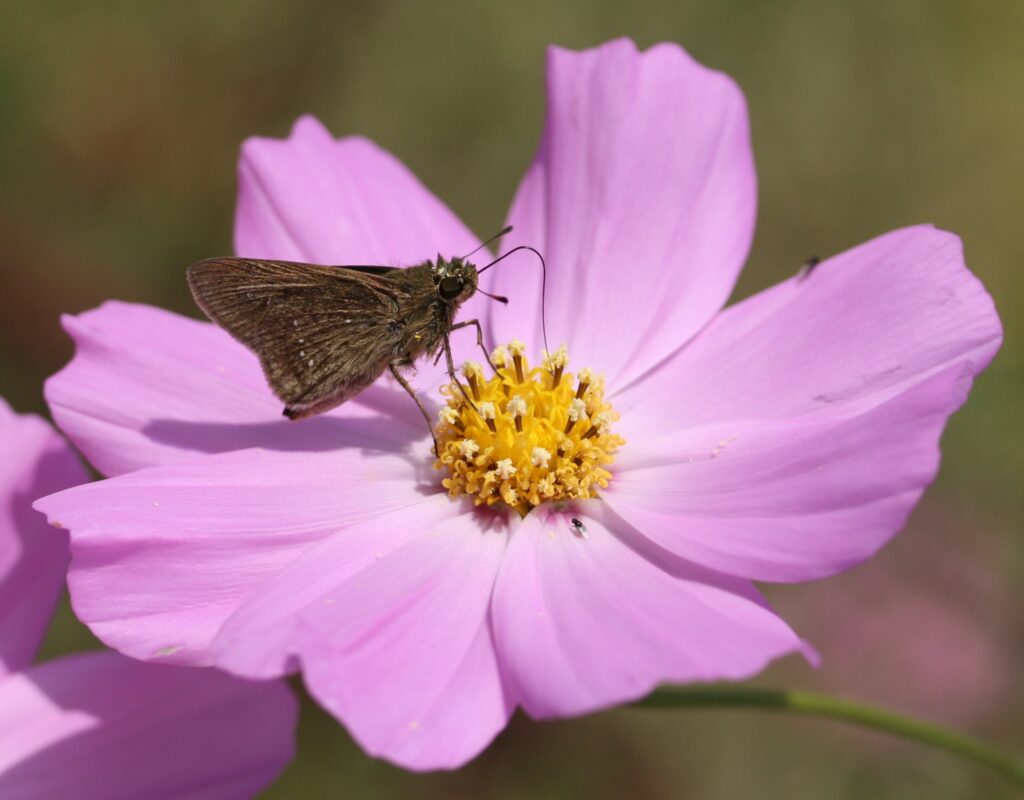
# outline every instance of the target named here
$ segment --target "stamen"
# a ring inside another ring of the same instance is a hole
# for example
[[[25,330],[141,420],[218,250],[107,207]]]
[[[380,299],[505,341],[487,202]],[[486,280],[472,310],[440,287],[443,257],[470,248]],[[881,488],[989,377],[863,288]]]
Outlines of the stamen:
[[[445,406],[440,410],[439,415],[441,422],[451,425],[459,429],[461,431],[466,429],[456,409],[450,406]]]
[[[594,378],[593,374],[590,369],[585,368],[578,374],[578,386],[575,397],[581,399],[588,389]]]
[[[547,450],[541,447],[534,447],[531,452],[531,463],[535,466],[541,468],[547,468],[549,462],[551,458],[551,453]]]
[[[585,439],[606,434],[610,428],[611,418],[607,412],[603,412],[594,416],[591,421],[592,426],[583,437]]]
[[[516,373],[518,383],[521,384],[525,381],[524,373],[525,357],[524,359],[525,344],[518,340],[512,340],[508,346],[508,350],[512,353],[512,358]]]
[[[495,404],[491,402],[483,402],[478,404],[478,410],[480,417],[484,420],[488,427],[492,432],[496,432],[496,427],[495,423],[496,411]]]
[[[567,435],[579,420],[586,415],[586,406],[584,402],[578,398],[574,398],[570,403],[567,413],[568,417],[564,431]]]
[[[498,461],[495,466],[494,471],[497,477],[502,480],[507,480],[516,474],[516,468],[511,459],[506,458]]]
[[[610,430],[618,416],[604,398],[602,377],[584,369],[575,377],[568,372],[568,354],[563,346],[546,356],[539,367],[529,368],[523,343],[514,342],[495,351],[493,360],[501,364],[497,374],[488,379],[478,364],[463,365],[463,373],[477,403],[465,402],[455,381],[442,389],[448,404],[442,408],[437,432],[439,455],[436,467],[446,467],[448,474],[441,482],[451,495],[471,494],[478,504],[504,503],[523,514],[543,502],[596,497],[612,478],[608,468],[623,440]]]
[[[467,361],[463,363],[462,372],[470,386],[474,401],[480,401],[480,389],[479,385],[484,373],[482,367],[478,362],[472,361]]]
[[[500,369],[507,366],[508,362],[508,350],[506,345],[500,345],[491,352],[491,361],[494,366]]]
[[[526,402],[521,395],[516,394],[510,399],[506,407],[506,412],[513,416],[516,431],[521,433],[523,431],[522,422],[522,418],[526,413],[528,408]]]
[[[560,382],[563,371],[568,362],[568,352],[565,345],[561,345],[553,354],[545,352],[544,362],[543,360],[544,367],[552,374],[552,389],[557,388]]]

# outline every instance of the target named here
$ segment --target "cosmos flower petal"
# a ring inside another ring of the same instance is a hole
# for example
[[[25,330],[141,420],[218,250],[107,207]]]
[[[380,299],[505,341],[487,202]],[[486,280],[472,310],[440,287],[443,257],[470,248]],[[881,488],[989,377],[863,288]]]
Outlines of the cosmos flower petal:
[[[566,341],[575,362],[602,369],[612,390],[645,373],[694,335],[721,308],[730,293],[747,254],[754,229],[756,186],[745,101],[740,90],[729,77],[699,65],[678,46],[663,43],[641,54],[629,40],[620,40],[580,53],[552,48],[547,57],[547,121],[536,158],[518,191],[508,220],[517,227],[502,247],[528,243],[541,251],[547,260],[547,317],[551,347]],[[540,311],[541,271],[524,252],[486,274],[482,285],[512,298],[509,308],[477,307],[489,315],[494,341],[523,338],[535,353],[541,348]]]
[[[332,605],[339,588],[382,560],[390,558],[426,535],[426,527],[436,521],[441,525],[460,512],[442,492],[408,495],[400,506],[389,495],[378,496],[379,505],[368,514],[350,516],[344,520],[339,533],[325,538],[305,550],[267,581],[233,613],[220,630],[213,648],[217,663],[237,674],[255,678],[275,677],[286,671],[289,661],[299,654],[296,642],[300,616],[323,604]]]
[[[34,506],[71,533],[72,560],[68,581],[76,614],[104,643],[138,659],[204,665],[213,662],[209,646],[226,619],[267,581],[309,547],[354,521],[386,509],[423,503],[413,467],[401,456],[365,454],[349,449],[331,452],[238,451],[139,471],[62,492],[37,501]]]
[[[658,448],[646,447],[641,458],[624,459],[622,469],[602,498],[652,540],[688,559],[734,575],[769,581],[804,581],[840,572],[868,558],[903,527],[910,512],[939,469],[938,441],[947,418],[966,398],[971,380],[969,368],[963,364],[948,369],[876,405],[850,403],[793,419],[711,424],[665,435]]]
[[[27,666],[34,656],[64,585],[68,559],[67,534],[48,527],[44,517],[30,507],[33,499],[88,480],[86,472],[68,445],[41,419],[32,415],[18,415],[0,398],[0,509],[0,600],[0,676]]]
[[[251,258],[268,258],[328,264],[407,266],[435,258],[439,252],[447,256],[469,253],[480,242],[399,160],[363,137],[334,138],[314,116],[304,116],[297,120],[288,139],[251,138],[244,143],[239,166],[239,191],[235,224],[235,254]]]
[[[974,376],[990,362],[1002,339],[999,320],[983,287],[964,267],[959,239],[926,226],[894,232],[821,264],[805,281],[789,281],[728,310],[657,374],[622,393],[615,400],[628,446],[623,449],[605,500],[649,537],[687,558],[742,577],[783,581],[806,580],[834,573],[866,559],[899,530],[939,466],[938,440],[948,417],[964,402]]]
[[[488,612],[493,586],[507,542],[504,519],[474,514],[463,504],[438,496],[411,514],[388,511],[344,532],[319,549],[343,555],[350,545],[343,539],[356,538],[367,553],[373,553],[375,539],[402,539],[401,545],[353,571],[346,566],[348,559],[328,556],[327,564],[341,566],[342,579],[301,613],[297,642],[307,687],[318,702],[341,720],[365,750],[409,769],[423,770],[458,767],[476,755],[506,724],[513,707],[503,686],[489,626]],[[314,561],[292,575],[296,592],[304,579],[312,580]]]
[[[283,404],[270,392],[255,356],[217,327],[149,306],[111,302],[62,322],[77,345],[74,359],[46,382],[45,393],[56,422],[101,473],[115,475],[144,467],[185,461],[200,455],[257,446],[281,450],[307,452],[356,446],[377,450],[399,450],[409,446],[410,439],[426,437],[426,427],[415,406],[400,388],[376,385],[327,415],[295,423],[282,417]]]
[[[297,702],[282,682],[254,683],[233,678],[216,671],[145,665],[114,653],[99,652],[60,658],[0,681],[0,794],[7,800],[65,797],[117,800],[152,799],[224,800],[251,797],[270,784],[294,755]]]
[[[494,629],[502,667],[520,704],[531,716],[539,718],[580,714],[642,697],[660,683],[748,678],[780,655],[804,649],[798,637],[767,606],[748,582],[726,577],[688,563],[650,545],[601,502],[593,499],[559,510],[545,504],[533,510],[514,533],[496,586],[493,610]],[[583,523],[586,532],[577,531],[570,522],[573,516]]]
[[[807,279],[792,278],[725,310],[676,356],[643,381],[614,395],[614,401],[623,418],[616,428],[634,445],[658,436],[666,430],[726,420],[784,418],[863,401],[879,402],[954,364],[965,363],[973,375],[983,371],[1000,346],[1003,332],[990,295],[965,265],[962,244],[956,235],[925,225],[893,231],[820,263]]]

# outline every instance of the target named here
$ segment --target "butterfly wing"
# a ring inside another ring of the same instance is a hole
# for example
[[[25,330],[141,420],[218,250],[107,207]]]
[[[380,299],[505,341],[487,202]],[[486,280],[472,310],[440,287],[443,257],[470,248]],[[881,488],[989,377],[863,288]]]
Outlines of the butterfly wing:
[[[217,258],[199,262],[188,268],[188,282],[196,302],[209,318],[258,355],[270,388],[287,405],[283,414],[295,420],[325,411],[349,399],[373,382],[393,359],[402,355],[402,329],[398,291],[387,278],[388,268],[370,271],[279,261],[232,258]]]

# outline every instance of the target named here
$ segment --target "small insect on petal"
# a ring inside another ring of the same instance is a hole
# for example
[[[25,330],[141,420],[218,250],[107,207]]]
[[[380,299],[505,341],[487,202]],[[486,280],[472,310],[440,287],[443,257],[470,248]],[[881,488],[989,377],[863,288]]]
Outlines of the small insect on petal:
[[[817,256],[810,256],[801,266],[796,277],[798,282],[806,280],[820,263],[822,259]]]

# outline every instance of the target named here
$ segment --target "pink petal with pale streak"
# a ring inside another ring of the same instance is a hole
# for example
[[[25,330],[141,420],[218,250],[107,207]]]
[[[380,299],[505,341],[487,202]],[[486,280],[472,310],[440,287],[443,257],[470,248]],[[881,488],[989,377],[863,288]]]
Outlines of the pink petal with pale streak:
[[[368,752],[410,769],[423,770],[459,767],[480,752],[506,724],[514,706],[503,687],[489,625],[488,612],[494,582],[507,541],[507,520],[488,511],[474,513],[464,504],[439,495],[413,513],[385,512],[337,535],[306,557],[277,582],[276,591],[261,598],[263,608],[241,611],[249,634],[259,636],[260,613],[267,615],[273,600],[294,605],[288,593],[301,593],[306,606],[297,612],[299,624],[295,645],[310,693],[343,723]],[[317,577],[321,570],[339,572],[336,579]],[[309,594],[303,588],[309,581],[316,584]]]
[[[547,122],[535,160],[518,191],[508,220],[517,227],[504,245],[530,244],[542,251],[548,264],[547,315],[551,347],[567,341],[574,364],[602,371],[615,389],[655,366],[702,328],[727,300],[747,254],[753,233],[756,204],[756,184],[744,97],[731,78],[701,66],[676,45],[662,44],[640,54],[629,40],[620,40],[580,53],[549,49]],[[516,336],[540,350],[541,271],[524,252],[488,272],[495,291],[511,297],[510,308],[489,310],[491,328],[499,342]]]
[[[251,683],[215,671],[144,665],[107,651],[60,658],[0,681],[0,794],[7,800],[39,800],[62,797],[113,800],[179,800],[223,800],[251,797],[270,784],[293,757],[298,704],[283,682]]]
[[[49,528],[43,516],[30,508],[33,499],[88,480],[86,471],[65,441],[43,420],[33,415],[18,415],[0,398],[0,677],[29,665],[36,652],[64,584],[68,560],[67,533]]]
[[[373,386],[332,413],[294,423],[282,417],[283,404],[270,392],[255,356],[216,326],[147,306],[110,302],[76,317],[64,317],[64,326],[76,343],[76,354],[69,364],[46,382],[45,393],[56,422],[101,472],[111,476],[145,467],[191,460],[198,455],[259,446],[277,450],[318,451],[347,447],[362,447],[374,450],[401,450],[427,435],[426,427],[414,404],[399,387]]]
[[[334,605],[333,598],[345,583],[355,579],[378,562],[390,558],[427,537],[429,527],[434,526],[432,537],[455,517],[472,509],[452,500],[442,491],[432,491],[425,485],[421,494],[410,493],[409,503],[397,507],[385,497],[376,509],[365,516],[346,518],[338,534],[326,537],[294,559],[261,586],[259,591],[238,608],[221,628],[213,647],[215,662],[237,674],[253,678],[275,677],[285,671],[298,653],[296,638],[300,617],[322,604]]]
[[[748,578],[789,581],[821,577],[852,566],[872,554],[899,529],[939,466],[938,442],[946,420],[964,401],[973,377],[988,364],[1001,343],[1001,328],[989,295],[964,266],[958,238],[927,226],[893,232],[823,263],[806,280],[785,282],[726,311],[657,373],[618,395],[614,401],[623,418],[616,426],[629,442],[620,452],[605,500],[647,535],[685,557]]]
[[[134,658],[203,665],[214,662],[209,648],[224,622],[271,579],[309,547],[349,525],[388,508],[402,508],[424,502],[415,469],[405,457],[346,450],[334,452],[281,452],[250,450],[207,456],[192,462],[142,470],[46,497],[34,504],[53,521],[62,524],[71,534],[72,561],[68,581],[76,614],[105,643]]]
[[[316,118],[304,115],[296,122],[288,139],[251,138],[244,143],[239,166],[239,193],[235,225],[235,251],[240,256],[345,265],[350,264],[409,266],[435,257],[439,252],[447,256],[469,253],[480,242],[397,158],[360,136],[335,140]]]
[[[797,636],[767,606],[749,583],[710,572],[653,547],[599,501],[578,502],[560,512],[548,504],[533,509],[513,535],[497,581],[492,614],[500,661],[520,704],[534,718],[580,714],[642,697],[660,683],[747,678],[757,673],[772,659],[804,648]],[[576,516],[586,527],[586,537],[575,531],[569,521]]]
[[[603,500],[652,540],[686,558],[727,573],[760,580],[803,581],[834,574],[864,561],[903,527],[910,512],[938,470],[938,440],[949,414],[965,401],[971,378],[966,366],[956,366],[874,406],[852,403],[791,419],[710,424],[665,434],[657,446],[648,446],[623,461]]]
[[[823,262],[805,280],[790,279],[725,310],[692,342],[647,379],[615,394],[615,405],[624,416],[617,427],[631,441],[686,426],[728,420],[788,417],[861,400],[879,402],[950,366],[964,363],[974,375],[983,370],[1000,346],[1002,331],[991,297],[964,264],[962,244],[956,235],[924,225],[893,231]]]

